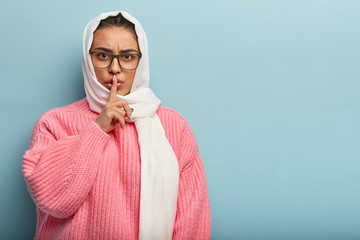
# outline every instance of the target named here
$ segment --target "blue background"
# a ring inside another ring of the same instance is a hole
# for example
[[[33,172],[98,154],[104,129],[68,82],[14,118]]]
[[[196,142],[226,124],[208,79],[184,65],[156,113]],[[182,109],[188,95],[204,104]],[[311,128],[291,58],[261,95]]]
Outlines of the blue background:
[[[168,1],[162,0],[144,1],[69,1],[24,0],[20,1],[2,1],[0,11],[1,48],[0,67],[1,88],[0,93],[1,120],[0,127],[1,165],[0,172],[1,200],[0,239],[31,239],[34,235],[36,220],[35,207],[27,191],[21,170],[22,156],[27,149],[35,121],[46,111],[52,108],[69,104],[85,96],[81,68],[82,34],[86,23],[102,12],[122,9],[128,11],[141,22],[148,36],[149,46],[151,87],[166,106],[174,108],[187,119],[197,139],[207,177],[212,216],[212,239],[360,239],[360,149],[359,145],[360,125],[359,105],[360,101],[360,1],[336,0],[228,0],[220,1],[198,0]]]

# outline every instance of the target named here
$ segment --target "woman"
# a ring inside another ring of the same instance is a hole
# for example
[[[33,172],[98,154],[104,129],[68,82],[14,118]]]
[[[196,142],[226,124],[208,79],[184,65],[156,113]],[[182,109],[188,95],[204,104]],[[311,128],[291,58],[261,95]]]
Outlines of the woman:
[[[67,106],[53,109],[41,116],[34,127],[29,150],[25,152],[23,159],[23,172],[31,195],[37,207],[38,220],[35,239],[210,239],[210,210],[205,176],[203,167],[194,137],[186,121],[175,111],[160,105],[160,101],[149,88],[149,75],[146,36],[139,22],[126,12],[111,12],[102,14],[90,22],[85,28],[83,48],[83,70],[86,94],[86,98]]]

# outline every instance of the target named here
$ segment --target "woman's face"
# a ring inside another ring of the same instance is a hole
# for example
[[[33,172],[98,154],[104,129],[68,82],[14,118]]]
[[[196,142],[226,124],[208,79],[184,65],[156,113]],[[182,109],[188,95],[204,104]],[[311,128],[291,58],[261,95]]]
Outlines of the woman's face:
[[[132,53],[140,53],[140,52],[136,36],[131,30],[121,27],[109,27],[105,28],[99,29],[94,32],[94,36],[92,45],[89,51],[99,51],[107,53],[115,54]],[[96,77],[99,83],[110,90],[113,77],[115,74],[117,81],[117,94],[122,95],[126,95],[130,92],[136,71],[137,70],[125,70],[121,68],[117,59],[115,57],[109,67],[102,69],[94,67]]]

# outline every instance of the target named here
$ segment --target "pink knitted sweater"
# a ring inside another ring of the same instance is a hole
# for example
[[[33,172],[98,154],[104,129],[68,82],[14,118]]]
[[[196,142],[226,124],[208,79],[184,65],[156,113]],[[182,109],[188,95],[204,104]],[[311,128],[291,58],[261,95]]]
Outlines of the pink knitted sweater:
[[[23,172],[31,195],[37,207],[37,225],[35,239],[87,239],[138,239],[139,225],[140,179],[140,155],[136,129],[134,123],[127,123],[124,129],[119,127],[108,133],[103,132],[95,123],[98,114],[90,110],[86,98],[67,106],[50,110],[40,117],[35,126],[33,131],[29,150],[25,152],[23,159]],[[205,175],[195,139],[186,121],[174,110],[160,106],[157,112],[169,141],[178,159],[180,173],[177,211],[173,234],[173,239],[210,239],[211,222],[210,209]]]

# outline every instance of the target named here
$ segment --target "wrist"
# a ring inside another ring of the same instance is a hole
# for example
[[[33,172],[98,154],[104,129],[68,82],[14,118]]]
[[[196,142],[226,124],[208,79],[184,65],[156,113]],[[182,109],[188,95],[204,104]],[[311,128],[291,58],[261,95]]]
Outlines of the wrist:
[[[106,133],[108,132],[106,130],[98,120],[96,120],[95,123],[100,129]]]

